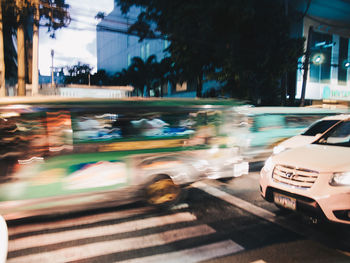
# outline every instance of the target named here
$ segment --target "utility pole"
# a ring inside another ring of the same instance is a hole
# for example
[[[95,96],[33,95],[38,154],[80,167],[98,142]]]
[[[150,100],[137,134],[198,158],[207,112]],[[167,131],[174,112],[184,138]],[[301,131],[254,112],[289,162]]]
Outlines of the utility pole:
[[[19,11],[18,10],[17,19],[18,24],[17,33],[17,57],[18,79],[18,96],[25,96],[26,94],[25,73],[25,41],[24,30],[23,15],[20,13],[23,12],[23,0],[16,0],[16,4]]]
[[[51,68],[51,88],[55,87],[54,86],[54,51],[52,48],[51,50],[52,65]]]
[[[311,40],[313,31],[313,27],[311,26],[310,25],[308,32],[307,43],[305,57],[303,65],[304,72],[303,75],[303,80],[302,84],[301,97],[300,106],[304,106],[305,104],[305,97],[307,81],[309,64],[310,60],[310,56]]]
[[[39,35],[39,23],[40,17],[39,4],[39,0],[34,0],[34,12],[33,33],[33,47],[32,76],[32,96],[37,95],[39,91],[39,78],[38,63]]]
[[[5,76],[5,71],[4,54],[4,50],[3,31],[3,27],[2,8],[2,3],[0,0],[0,97],[2,97],[6,96]]]

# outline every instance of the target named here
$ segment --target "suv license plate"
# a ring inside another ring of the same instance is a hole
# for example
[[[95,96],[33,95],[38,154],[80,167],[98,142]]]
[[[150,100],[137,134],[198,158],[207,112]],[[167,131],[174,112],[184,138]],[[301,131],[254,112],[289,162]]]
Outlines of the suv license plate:
[[[296,199],[277,193],[274,193],[274,201],[276,204],[288,209],[295,210],[296,210]]]

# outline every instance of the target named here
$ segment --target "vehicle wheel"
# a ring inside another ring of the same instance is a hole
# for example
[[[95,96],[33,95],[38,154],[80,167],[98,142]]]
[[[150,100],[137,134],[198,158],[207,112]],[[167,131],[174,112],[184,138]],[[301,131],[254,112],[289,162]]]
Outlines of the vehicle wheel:
[[[153,181],[146,186],[145,191],[145,198],[147,203],[154,206],[162,208],[169,207],[175,205],[181,198],[182,194],[182,190],[180,186],[175,184],[170,177],[163,175],[165,176],[160,176],[156,177]]]

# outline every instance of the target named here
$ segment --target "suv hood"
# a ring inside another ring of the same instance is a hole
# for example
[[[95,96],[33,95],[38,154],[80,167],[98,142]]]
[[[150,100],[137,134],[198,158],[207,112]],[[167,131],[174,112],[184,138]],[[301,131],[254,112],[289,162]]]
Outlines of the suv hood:
[[[279,154],[275,155],[272,159],[275,164],[287,165],[295,167],[307,169],[317,171],[321,173],[332,172],[345,172],[350,171],[350,147],[332,146],[320,145],[314,144],[308,145],[288,150]]]
[[[315,136],[314,136],[296,135],[280,143],[279,145],[285,147],[286,149],[299,147],[302,146],[309,144],[310,144],[316,139]]]

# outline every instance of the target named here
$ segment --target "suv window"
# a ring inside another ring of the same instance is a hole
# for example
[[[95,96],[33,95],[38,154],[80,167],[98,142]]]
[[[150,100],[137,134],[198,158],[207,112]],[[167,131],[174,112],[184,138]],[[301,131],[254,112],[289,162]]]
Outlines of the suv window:
[[[317,134],[323,133],[328,129],[337,123],[340,120],[322,120],[313,124],[310,128],[305,131],[302,135],[309,136],[314,136]]]
[[[337,125],[325,135],[318,141],[315,143],[322,144],[332,145],[345,146],[350,146],[350,121],[346,121]]]

